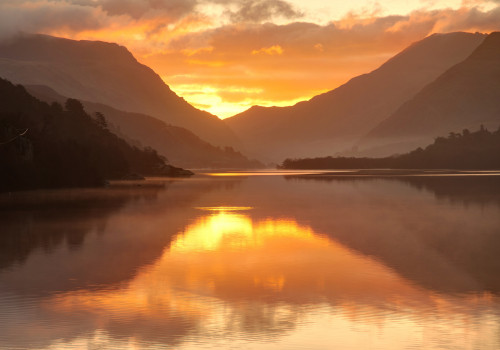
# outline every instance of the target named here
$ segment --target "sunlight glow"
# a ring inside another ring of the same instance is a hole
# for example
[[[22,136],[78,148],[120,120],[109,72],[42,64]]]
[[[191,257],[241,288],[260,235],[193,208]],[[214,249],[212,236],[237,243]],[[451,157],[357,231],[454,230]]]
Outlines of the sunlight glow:
[[[176,84],[175,81],[180,80],[190,80],[195,78],[188,76],[178,76],[174,77],[162,77],[165,82],[170,85],[177,94],[194,106],[200,109],[205,110],[223,119],[234,115],[240,113],[256,104],[263,106],[269,106],[275,104],[268,101],[256,99],[254,95],[261,95],[264,91],[258,88],[249,88],[234,86],[226,86],[222,88],[200,84]],[[292,105],[302,100],[300,97],[299,99],[290,101],[282,101],[279,105],[283,106]],[[223,67],[223,63],[212,62],[205,64],[215,67]],[[229,98],[234,95],[237,98]]]

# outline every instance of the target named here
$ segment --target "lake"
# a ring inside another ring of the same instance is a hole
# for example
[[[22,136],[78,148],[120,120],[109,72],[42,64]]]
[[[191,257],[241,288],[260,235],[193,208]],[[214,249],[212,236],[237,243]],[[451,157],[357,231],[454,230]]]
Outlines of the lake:
[[[358,176],[268,171],[264,172],[206,173],[179,180],[149,179],[145,181],[116,183],[101,189],[48,190],[0,195],[0,349],[397,349],[500,349],[500,173],[381,176]]]

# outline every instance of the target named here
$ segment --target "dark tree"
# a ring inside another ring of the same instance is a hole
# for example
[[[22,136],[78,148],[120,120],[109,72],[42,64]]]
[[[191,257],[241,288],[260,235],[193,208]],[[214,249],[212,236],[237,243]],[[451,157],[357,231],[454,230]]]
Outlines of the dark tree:
[[[98,126],[99,126],[104,129],[107,129],[108,127],[108,125],[105,117],[102,113],[98,112],[96,112],[95,115],[95,120]]]
[[[70,98],[66,100],[65,106],[66,110],[70,112],[79,113],[84,113],[84,109],[83,105],[79,100]]]

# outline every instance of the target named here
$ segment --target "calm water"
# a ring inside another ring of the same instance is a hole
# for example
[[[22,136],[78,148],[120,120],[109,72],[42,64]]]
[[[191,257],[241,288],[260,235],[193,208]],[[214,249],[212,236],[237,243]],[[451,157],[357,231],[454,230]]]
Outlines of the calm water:
[[[156,180],[101,189],[45,191],[0,196],[0,349],[396,349],[500,349],[500,176],[466,176],[336,177],[317,175],[258,173],[201,175],[189,179],[165,182]]]

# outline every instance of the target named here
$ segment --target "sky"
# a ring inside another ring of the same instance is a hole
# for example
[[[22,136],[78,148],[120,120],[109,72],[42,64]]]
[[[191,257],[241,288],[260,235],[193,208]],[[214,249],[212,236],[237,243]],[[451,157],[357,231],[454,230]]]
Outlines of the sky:
[[[0,0],[0,39],[20,32],[41,33],[81,40],[99,40],[116,42],[127,47],[139,61],[153,68],[174,91],[196,107],[225,118],[241,112],[254,105],[271,106],[291,105],[337,87],[357,75],[369,72],[412,43],[432,34],[456,31],[485,32],[500,30],[500,0],[340,0],[73,0]]]

